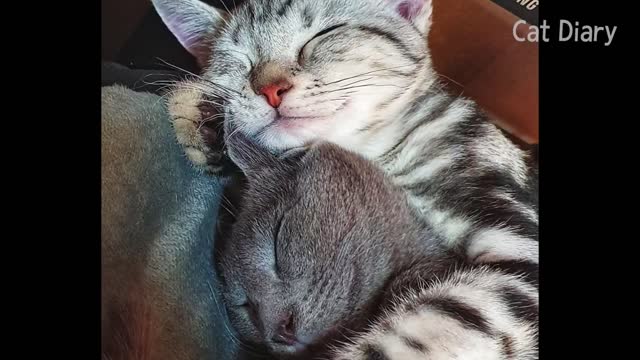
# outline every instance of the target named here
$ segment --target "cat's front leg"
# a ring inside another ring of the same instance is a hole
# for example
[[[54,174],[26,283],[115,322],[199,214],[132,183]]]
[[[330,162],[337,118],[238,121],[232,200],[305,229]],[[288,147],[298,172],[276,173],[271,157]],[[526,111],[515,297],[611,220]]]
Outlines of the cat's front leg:
[[[223,123],[223,116],[217,109],[214,102],[203,98],[202,92],[191,88],[186,84],[176,86],[168,98],[168,109],[176,136],[177,141],[182,147],[189,160],[196,167],[215,174],[222,173],[224,154]]]
[[[405,316],[400,322],[383,326],[378,326],[361,338],[357,339],[355,343],[343,348],[332,360],[368,360],[372,359],[389,360],[448,360],[452,359],[471,360],[506,360],[511,359],[502,347],[506,346],[499,337],[493,337],[479,332],[475,329],[466,328],[461,324],[436,312],[418,311],[414,314]]]

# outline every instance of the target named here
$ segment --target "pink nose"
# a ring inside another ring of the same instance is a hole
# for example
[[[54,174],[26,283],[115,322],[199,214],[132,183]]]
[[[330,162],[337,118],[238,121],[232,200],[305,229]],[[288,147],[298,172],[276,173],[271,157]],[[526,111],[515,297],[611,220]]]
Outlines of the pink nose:
[[[283,94],[291,88],[292,84],[285,80],[281,80],[274,83],[264,86],[258,91],[265,96],[269,104],[274,108],[278,107],[282,101]]]

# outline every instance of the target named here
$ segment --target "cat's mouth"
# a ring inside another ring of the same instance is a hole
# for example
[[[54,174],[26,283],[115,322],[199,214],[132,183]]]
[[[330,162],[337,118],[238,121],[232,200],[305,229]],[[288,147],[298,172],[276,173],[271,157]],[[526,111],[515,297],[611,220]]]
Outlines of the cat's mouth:
[[[306,110],[304,115],[297,115],[288,111],[281,111],[280,109],[276,109],[274,117],[271,123],[273,125],[283,129],[288,129],[303,128],[312,122],[314,123],[331,118],[338,112],[344,109],[349,103],[348,99],[341,102],[337,107],[330,110],[326,109],[318,111],[312,111]],[[311,111],[312,115],[308,115]]]
[[[270,121],[249,136],[262,141],[272,142],[274,138],[279,139],[272,147],[280,149],[307,145],[331,129],[332,119],[348,105],[349,100],[345,100],[341,105],[336,108],[319,110],[314,112],[307,109],[302,114],[297,114],[294,112],[287,112],[276,109],[272,113]],[[281,141],[283,137],[289,141],[284,145]]]
[[[286,128],[297,127],[301,127],[310,121],[318,121],[316,120],[327,118],[327,116],[284,116],[278,113],[275,117],[272,123],[279,127]]]
[[[305,336],[298,336],[295,343],[291,345],[287,345],[271,343],[272,352],[283,359],[295,359],[326,358],[331,350],[336,341],[346,341],[345,334],[339,330],[345,326],[337,324],[315,335]]]

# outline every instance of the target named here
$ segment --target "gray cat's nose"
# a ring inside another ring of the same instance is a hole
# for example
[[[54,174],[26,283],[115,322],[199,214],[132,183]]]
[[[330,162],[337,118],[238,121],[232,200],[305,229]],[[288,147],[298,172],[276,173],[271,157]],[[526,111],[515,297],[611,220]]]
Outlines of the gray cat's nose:
[[[278,343],[290,346],[296,345],[299,342],[295,334],[293,319],[293,314],[290,312],[286,312],[281,318],[277,326],[278,326],[275,334],[272,340]]]

